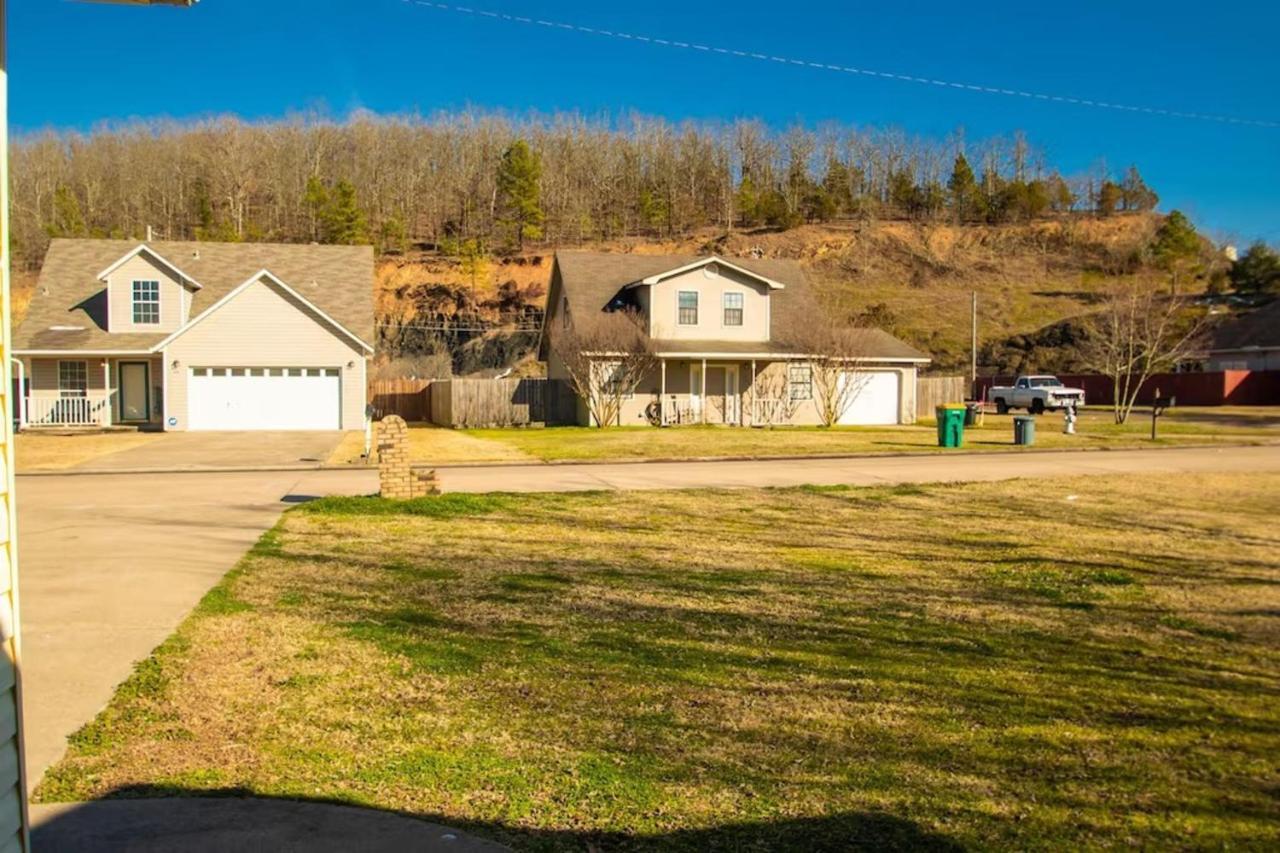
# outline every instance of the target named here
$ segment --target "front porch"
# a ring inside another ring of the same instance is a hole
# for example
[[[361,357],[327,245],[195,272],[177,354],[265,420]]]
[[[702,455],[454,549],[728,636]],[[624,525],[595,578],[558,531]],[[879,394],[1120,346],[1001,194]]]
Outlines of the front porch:
[[[70,429],[136,429],[159,428],[163,422],[164,392],[160,359],[149,354],[131,355],[106,355],[69,353],[57,358],[25,357],[19,361],[14,377],[20,407],[15,416],[19,429],[61,430]]]

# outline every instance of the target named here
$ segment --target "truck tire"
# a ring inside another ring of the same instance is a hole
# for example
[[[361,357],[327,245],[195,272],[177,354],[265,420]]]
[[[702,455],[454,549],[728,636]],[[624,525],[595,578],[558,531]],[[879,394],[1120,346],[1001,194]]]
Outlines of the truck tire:
[[[1037,398],[1032,400],[1029,409],[1030,413],[1034,415],[1041,415],[1045,410],[1045,405],[1043,399]]]
[[[1002,415],[1008,413],[1009,407],[1003,398],[997,398],[995,401],[997,413]]]

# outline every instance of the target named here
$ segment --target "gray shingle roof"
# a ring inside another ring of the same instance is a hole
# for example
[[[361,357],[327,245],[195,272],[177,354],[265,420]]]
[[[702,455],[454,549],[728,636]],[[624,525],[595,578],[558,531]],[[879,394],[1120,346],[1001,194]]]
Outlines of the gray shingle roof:
[[[370,346],[374,344],[374,255],[370,246],[152,241],[146,245],[202,285],[193,294],[190,318],[194,319],[260,270],[266,269]],[[140,245],[136,240],[55,239],[50,244],[27,316],[14,334],[13,348],[21,350],[69,349],[146,350],[168,336],[160,333],[108,333],[105,328],[105,284],[95,276]],[[82,327],[78,329],[53,329],[59,326]]]
[[[559,282],[571,313],[581,316],[600,311],[626,286],[649,276],[669,271],[705,259],[708,255],[650,255],[569,251],[556,253]],[[801,322],[817,308],[809,282],[799,263],[790,259],[748,258],[722,256],[725,261],[786,285],[783,289],[770,291],[772,328],[775,332]],[[779,342],[770,344],[712,341],[664,341],[654,342],[659,352],[716,352],[748,354],[752,352],[784,352],[788,349]],[[871,358],[928,360],[929,356],[882,330],[869,328],[864,334]],[[554,279],[550,300],[560,299]]]
[[[1266,348],[1280,346],[1280,299],[1276,299],[1264,306],[1239,315],[1223,323],[1212,331],[1209,350],[1231,350],[1251,348]]]

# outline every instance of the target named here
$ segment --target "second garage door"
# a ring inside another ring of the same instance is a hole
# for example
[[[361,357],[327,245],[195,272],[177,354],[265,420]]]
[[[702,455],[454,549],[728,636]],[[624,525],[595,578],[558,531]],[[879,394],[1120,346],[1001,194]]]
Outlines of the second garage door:
[[[874,370],[845,374],[845,380],[859,383],[861,387],[857,390],[856,395],[839,421],[840,425],[890,425],[899,423],[901,384],[901,373],[895,370]]]
[[[194,430],[339,430],[341,421],[341,378],[339,369],[320,367],[283,368],[277,367],[196,367],[191,369],[188,391],[188,428]]]

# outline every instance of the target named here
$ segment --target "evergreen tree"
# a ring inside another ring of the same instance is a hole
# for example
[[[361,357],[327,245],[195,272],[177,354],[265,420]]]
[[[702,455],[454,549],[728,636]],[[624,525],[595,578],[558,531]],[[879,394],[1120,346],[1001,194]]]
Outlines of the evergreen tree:
[[[328,197],[321,216],[321,229],[325,243],[351,245],[366,242],[365,217],[358,205],[355,188],[349,181],[343,179],[338,181],[328,193]]]
[[[1172,292],[1177,294],[1179,274],[1198,259],[1201,246],[1200,238],[1190,220],[1178,210],[1174,210],[1166,217],[1157,230],[1150,247],[1152,256],[1158,265],[1170,273]]]
[[[744,174],[739,185],[735,199],[735,206],[740,224],[744,227],[751,227],[758,224],[761,220],[760,207],[760,196],[754,182],[749,174]]]
[[[303,205],[308,214],[311,240],[316,242],[321,236],[321,222],[325,217],[329,202],[328,189],[318,175],[313,174],[308,178],[303,197]]]
[[[196,223],[194,228],[196,239],[207,239],[213,232],[216,222],[215,213],[207,184],[203,178],[197,178],[193,184],[191,204],[192,213]]]
[[[53,221],[45,228],[51,237],[86,237],[87,229],[77,196],[67,185],[59,184],[55,191],[53,202]]]
[[[1120,186],[1109,180],[1103,182],[1098,192],[1096,211],[1097,215],[1105,217],[1112,215],[1117,209],[1122,199],[1122,191]]]
[[[855,204],[850,170],[843,162],[836,157],[832,157],[828,161],[821,188],[830,201],[835,216],[846,215],[853,211]]]
[[[517,250],[523,250],[525,239],[539,239],[542,235],[541,227],[544,219],[540,193],[541,163],[537,155],[523,139],[517,139],[504,153],[498,168],[497,179],[498,224],[508,230]]]
[[[1060,175],[1055,172],[1047,181],[1047,191],[1050,209],[1058,213],[1065,213],[1072,210],[1076,202],[1076,197],[1066,180]]]
[[[1130,166],[1120,186],[1120,201],[1123,209],[1129,211],[1148,211],[1153,210],[1158,202],[1158,195],[1146,185],[1136,167]]]
[[[913,216],[918,212],[919,204],[917,189],[911,172],[907,169],[899,169],[890,174],[888,184],[888,201],[903,214],[909,216]]]
[[[981,194],[971,167],[963,153],[958,153],[955,159],[952,172],[947,185],[949,198],[952,210],[957,220],[963,223],[976,217],[981,206]]]
[[[1265,243],[1260,241],[1254,243],[1238,260],[1233,263],[1229,273],[1231,284],[1236,291],[1243,293],[1260,293],[1280,295],[1280,253]]]

